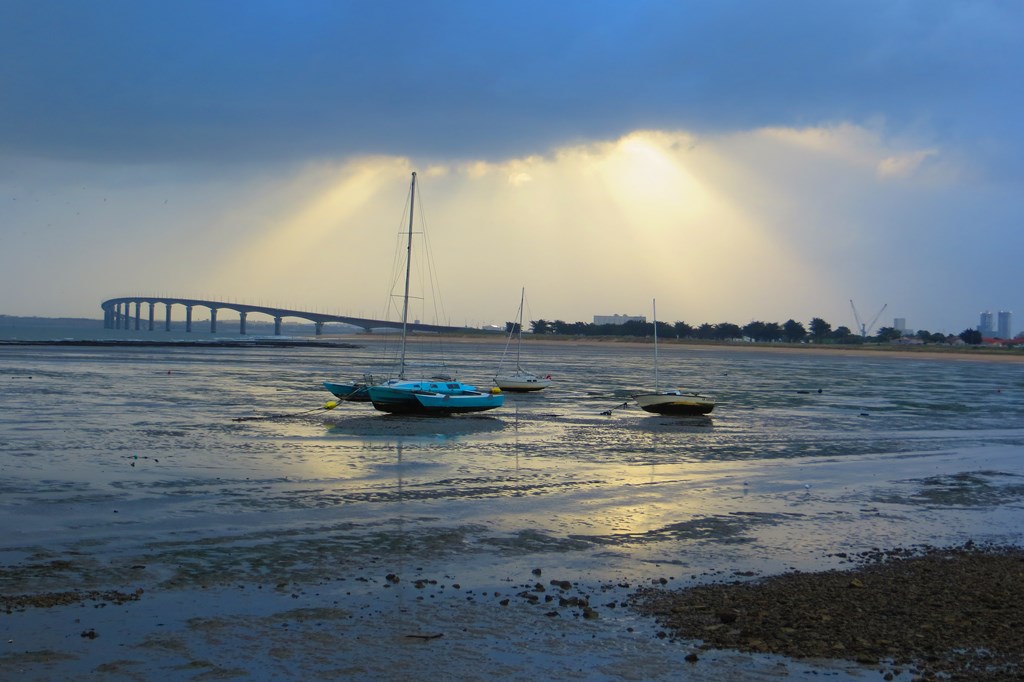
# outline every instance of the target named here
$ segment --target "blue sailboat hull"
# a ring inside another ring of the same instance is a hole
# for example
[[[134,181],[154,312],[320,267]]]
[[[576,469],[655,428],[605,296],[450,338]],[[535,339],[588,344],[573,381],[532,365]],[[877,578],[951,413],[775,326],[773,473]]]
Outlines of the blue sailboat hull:
[[[491,393],[475,392],[458,395],[446,394],[416,394],[416,399],[428,413],[445,414],[451,414],[477,412],[493,409],[502,406],[505,398],[501,393]]]
[[[455,381],[397,381],[382,385],[368,387],[368,395],[375,409],[390,413],[404,414],[445,415],[489,410],[502,406],[505,398],[499,391],[489,392],[478,391],[474,386]]]

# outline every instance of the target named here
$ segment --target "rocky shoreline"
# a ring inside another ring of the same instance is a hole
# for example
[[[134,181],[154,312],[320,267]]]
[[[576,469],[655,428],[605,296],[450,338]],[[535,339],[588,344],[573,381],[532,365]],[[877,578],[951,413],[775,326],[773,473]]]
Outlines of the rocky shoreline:
[[[538,606],[535,617],[583,623],[603,620],[611,610],[626,607],[657,621],[656,637],[674,640],[687,655],[675,665],[702,666],[699,679],[734,676],[734,663],[720,670],[721,659],[706,653],[708,649],[785,656],[828,670],[830,663],[851,662],[869,678],[874,670],[882,680],[1024,680],[1024,548],[967,544],[959,547],[876,550],[832,557],[851,565],[850,569],[819,572],[791,572],[761,579],[750,573],[735,573],[720,582],[670,590],[666,578],[625,595],[620,591],[634,589],[624,583],[585,587],[566,579],[542,579],[542,569],[499,592],[481,592],[441,578],[367,574],[348,577],[354,583],[368,586],[366,612],[374,623],[386,615],[381,594],[407,582],[425,603],[450,593],[473,604],[512,613],[515,602]],[[0,595],[0,614],[90,603],[94,608],[140,601],[153,593],[139,588],[129,592],[99,589]],[[410,627],[400,637],[427,640],[458,638],[459,628],[430,620],[431,629]],[[81,638],[118,637],[110,628],[79,620],[78,613],[66,612],[75,618],[68,631],[81,626]],[[305,591],[285,580],[269,591],[299,599]],[[287,611],[273,616],[274,629],[291,617]],[[66,562],[50,562],[53,569],[71,568]],[[248,591],[236,577],[237,589]],[[71,656],[71,651],[46,655]],[[322,604],[310,608],[320,613]]]
[[[815,573],[795,572],[752,581],[737,581],[670,590],[654,587],[638,590],[630,604],[642,614],[653,616],[665,630],[658,635],[695,643],[695,650],[687,659],[699,666],[701,649],[729,649],[794,657],[852,660],[867,666],[877,666],[881,677],[887,681],[908,673],[912,679],[995,680],[1024,680],[1024,548],[979,546],[969,542],[961,547],[878,550],[838,558],[860,565],[850,570]]]

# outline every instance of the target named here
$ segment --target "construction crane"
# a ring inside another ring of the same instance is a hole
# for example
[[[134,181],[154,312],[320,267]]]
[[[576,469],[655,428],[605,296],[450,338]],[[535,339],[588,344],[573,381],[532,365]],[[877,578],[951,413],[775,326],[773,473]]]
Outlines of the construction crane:
[[[887,307],[885,303],[868,325],[865,325],[862,321],[852,299],[851,298],[850,303],[856,322],[858,328],[862,337],[866,338],[873,328],[878,319]]]

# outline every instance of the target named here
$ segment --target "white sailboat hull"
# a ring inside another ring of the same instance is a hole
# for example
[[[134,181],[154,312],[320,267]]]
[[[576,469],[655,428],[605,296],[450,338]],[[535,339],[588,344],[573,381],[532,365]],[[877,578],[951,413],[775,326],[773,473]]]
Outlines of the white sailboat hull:
[[[530,392],[543,390],[552,384],[552,380],[546,377],[542,378],[527,372],[518,372],[513,374],[495,376],[494,381],[495,385],[503,391],[512,392]]]

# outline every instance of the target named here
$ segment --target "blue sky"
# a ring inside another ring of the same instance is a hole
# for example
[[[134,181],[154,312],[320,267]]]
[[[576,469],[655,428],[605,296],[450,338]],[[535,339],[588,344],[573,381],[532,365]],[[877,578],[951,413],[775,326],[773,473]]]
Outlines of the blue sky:
[[[525,285],[533,319],[590,320],[594,314],[645,314],[656,296],[660,318],[698,323],[824,319],[853,327],[850,298],[866,318],[888,303],[882,325],[904,316],[911,327],[956,332],[976,324],[980,310],[1024,310],[1017,274],[1024,246],[1020,115],[1024,66],[1024,5],[1014,2],[368,2],[196,2],[2,0],[0,15],[0,314],[97,316],[104,297],[152,293],[205,296],[365,315],[382,314],[410,171],[419,170],[426,218],[448,322],[477,325],[511,320]]]

